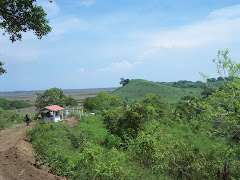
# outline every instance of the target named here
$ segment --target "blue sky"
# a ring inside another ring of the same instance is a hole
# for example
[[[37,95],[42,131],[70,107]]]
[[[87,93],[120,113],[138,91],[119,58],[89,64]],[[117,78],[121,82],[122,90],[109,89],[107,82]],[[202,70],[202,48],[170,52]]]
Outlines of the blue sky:
[[[229,49],[231,58],[239,63],[240,55],[240,1],[234,0],[152,0],[55,0],[52,4],[45,0],[37,0],[38,4],[43,6],[48,15],[49,20],[53,30],[48,36],[40,40],[30,32],[24,33],[21,42],[10,43],[8,35],[3,36],[0,29],[0,59],[5,62],[4,66],[9,73],[0,76],[0,91],[39,90],[43,90],[55,87],[65,89],[74,89],[118,87],[120,78],[139,79],[164,82],[183,80],[203,80],[198,72],[203,72],[213,77],[217,77],[216,68],[211,59],[216,57],[218,49]]]

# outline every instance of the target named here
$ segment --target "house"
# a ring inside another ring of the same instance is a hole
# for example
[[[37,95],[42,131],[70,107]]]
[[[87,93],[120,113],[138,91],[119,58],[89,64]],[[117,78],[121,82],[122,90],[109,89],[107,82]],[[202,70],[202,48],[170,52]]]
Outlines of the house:
[[[53,105],[51,106],[47,106],[40,110],[42,116],[44,120],[46,120],[48,122],[57,122],[63,120],[63,110],[65,109],[57,105]]]

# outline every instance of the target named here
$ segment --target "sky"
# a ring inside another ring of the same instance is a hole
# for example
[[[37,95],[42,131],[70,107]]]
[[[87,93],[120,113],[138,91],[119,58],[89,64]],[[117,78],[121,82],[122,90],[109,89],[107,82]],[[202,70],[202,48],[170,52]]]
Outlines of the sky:
[[[240,63],[240,0],[135,0],[54,0],[52,4],[47,0],[37,0],[37,4],[42,6],[48,15],[52,32],[40,40],[31,32],[23,33],[22,41],[11,42],[8,35],[2,36],[3,30],[0,29],[0,60],[4,62],[7,73],[0,76],[0,92],[15,91],[45,90],[55,87],[63,89],[79,89],[96,88],[119,87],[120,78],[137,79],[143,79],[156,82],[169,82],[181,80],[197,81],[204,80],[198,72],[202,72],[212,77],[219,77],[216,73],[216,66],[212,61],[217,55],[218,50],[229,49],[232,60]]]

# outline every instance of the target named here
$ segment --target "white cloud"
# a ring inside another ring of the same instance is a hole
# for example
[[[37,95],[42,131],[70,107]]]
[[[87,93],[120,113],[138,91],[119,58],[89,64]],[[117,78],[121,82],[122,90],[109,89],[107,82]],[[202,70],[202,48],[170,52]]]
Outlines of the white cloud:
[[[100,69],[100,71],[106,72],[110,72],[123,71],[128,70],[132,68],[134,64],[129,63],[129,62],[125,60],[121,62],[114,62],[112,63],[108,66],[104,68]]]
[[[211,18],[225,18],[240,17],[240,5],[234,5],[236,6],[232,6],[216,10],[210,13],[208,17]]]
[[[95,4],[96,4],[96,0],[81,0],[78,4],[81,6],[89,7]]]
[[[60,36],[64,34],[69,34],[75,32],[88,30],[88,23],[78,18],[74,17],[62,17],[64,18],[60,18],[54,21],[52,25],[52,31],[49,35],[50,38],[55,39]]]
[[[182,48],[189,48],[189,49],[202,47],[225,46],[234,42],[238,42],[240,39],[239,33],[240,25],[240,5],[230,7],[217,10],[211,12],[209,16],[208,15],[204,21],[188,25],[183,26],[176,29],[169,30],[156,33],[141,33],[137,36],[140,38],[144,37],[145,48],[146,50],[140,53],[138,57],[140,59],[145,59],[151,55],[159,53],[159,51],[163,49]]]

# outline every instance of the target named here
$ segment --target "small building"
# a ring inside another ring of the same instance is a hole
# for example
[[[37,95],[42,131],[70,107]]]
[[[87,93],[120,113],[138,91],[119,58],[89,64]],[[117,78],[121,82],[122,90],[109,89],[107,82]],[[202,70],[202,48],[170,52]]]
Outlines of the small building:
[[[51,106],[47,106],[40,110],[41,112],[42,118],[48,122],[57,122],[63,120],[63,110],[65,109],[57,105],[53,105]],[[61,118],[62,116],[62,120]]]

